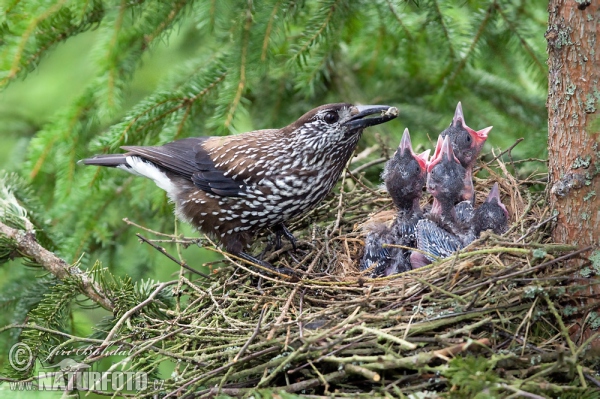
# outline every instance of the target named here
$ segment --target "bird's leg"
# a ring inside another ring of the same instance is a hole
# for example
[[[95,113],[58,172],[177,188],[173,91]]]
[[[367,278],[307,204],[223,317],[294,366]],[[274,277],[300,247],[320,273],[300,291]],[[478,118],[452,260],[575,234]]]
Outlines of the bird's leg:
[[[279,274],[283,274],[289,276],[293,278],[293,280],[298,280],[299,278],[298,274],[293,270],[289,268],[285,267],[274,267],[269,263],[258,259],[251,255],[244,252],[238,252],[236,255],[240,258],[252,263],[259,265],[274,272]]]
[[[276,250],[280,250],[282,246],[281,239],[282,236],[286,238],[290,242],[295,252],[297,249],[297,241],[291,232],[287,228],[283,223],[279,223],[272,228],[275,234],[275,246]]]

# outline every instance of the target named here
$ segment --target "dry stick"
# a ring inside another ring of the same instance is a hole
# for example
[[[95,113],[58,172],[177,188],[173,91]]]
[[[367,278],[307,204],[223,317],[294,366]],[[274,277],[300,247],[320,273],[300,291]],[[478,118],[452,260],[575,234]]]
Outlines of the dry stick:
[[[344,366],[344,370],[349,373],[362,375],[366,378],[375,382],[379,382],[381,380],[381,376],[376,372],[367,369],[362,367],[351,364],[345,364]]]
[[[250,344],[255,339],[259,332],[263,317],[267,308],[270,304],[264,304],[258,319],[256,327],[253,333],[246,343],[243,346],[233,360],[233,363],[236,363],[239,359],[245,352]]]
[[[303,324],[302,320],[303,310],[303,301],[307,288],[304,288],[300,295],[299,302],[299,312],[297,320],[298,320],[299,336],[300,339],[303,339]]]
[[[452,330],[446,333],[438,336],[442,339],[447,339],[452,337],[456,335],[462,334],[469,333],[485,324],[491,322],[493,318],[491,317],[487,317],[477,322],[463,327],[455,330]]]
[[[138,233],[135,235],[143,242],[148,244],[174,262],[183,268],[191,272],[199,275],[207,279],[211,277],[203,273],[194,269],[186,264],[185,262],[181,262],[168,253],[164,247],[161,247],[153,243]]]
[[[515,241],[518,243],[518,242],[523,240],[534,232],[538,230],[540,227],[549,222],[553,219],[557,218],[558,214],[549,217],[537,224],[529,228],[527,232]]]
[[[433,291],[437,291],[442,293],[458,301],[466,304],[468,301],[464,298],[458,295],[456,295],[448,291],[434,285],[426,281],[426,280],[415,277],[413,277],[414,279],[422,284],[427,286]]]
[[[311,342],[316,342],[326,336],[330,336],[334,334],[340,334],[338,330],[342,330],[346,325],[355,320],[358,313],[362,306],[357,306],[351,315],[350,315],[343,321],[331,329],[323,331],[322,333],[318,334],[305,342],[299,349],[292,353],[284,359],[285,361],[279,364],[268,376],[266,375],[261,379],[256,388],[261,388],[269,384],[276,375],[284,369],[285,365],[289,364],[309,348]]]
[[[595,385],[600,388],[600,381],[593,377],[589,374],[587,373],[583,373],[584,377],[586,378]]]
[[[379,196],[381,194],[379,194],[374,190],[365,185],[362,180],[356,177],[353,173],[348,170],[347,172],[349,177],[360,186],[366,190],[371,194],[375,196]]]
[[[600,332],[597,332],[592,335],[577,349],[576,356],[578,359],[581,355],[581,352],[586,349],[585,348],[599,337],[600,337]]]
[[[488,337],[483,339],[475,340],[433,351],[425,352],[421,352],[411,356],[399,358],[387,355],[365,356],[355,355],[347,357],[338,357],[332,356],[322,359],[325,361],[338,364],[350,364],[359,362],[363,368],[375,370],[383,370],[403,368],[406,369],[417,370],[421,367],[428,364],[436,359],[446,360],[450,357],[467,350],[473,345],[489,347],[490,343]]]
[[[529,333],[529,330],[533,313],[538,301],[538,297],[536,297],[531,307],[526,314],[522,321],[519,325],[515,331],[515,336],[518,334],[523,324],[527,323],[525,333],[523,337],[523,342],[521,356],[525,355],[526,346]]]
[[[518,397],[528,398],[533,399],[545,399],[545,396],[541,396],[533,394],[515,387],[509,385],[505,383],[499,383],[498,386],[505,389],[513,392],[518,395],[520,395]]]
[[[88,276],[88,274],[75,265],[70,265],[65,261],[43,247],[36,240],[35,233],[31,230],[25,231],[12,228],[0,222],[0,234],[15,241],[16,249],[13,253],[15,257],[25,257],[34,261],[48,271],[61,280],[70,279],[76,280],[82,293],[95,302],[107,310],[113,310],[114,306],[102,288]]]
[[[344,210],[343,203],[344,194],[344,190],[346,175],[344,174],[342,178],[342,181],[340,185],[340,189],[338,205],[337,207],[338,213],[334,226],[331,232],[331,234],[335,234],[335,231],[338,229],[341,222],[342,216]],[[340,233],[341,235],[341,231],[340,229]],[[347,166],[346,169],[347,171]]]
[[[329,391],[329,385],[327,381],[317,368],[314,365],[309,359],[308,362],[313,370],[317,375],[317,379],[318,377],[320,379],[324,386],[324,391],[327,392]],[[288,378],[287,374],[284,374],[285,377],[287,382]]]
[[[516,219],[504,234],[506,236],[513,232],[512,231],[517,229],[521,224],[525,217],[531,210],[536,202],[534,203],[530,192],[528,191],[527,190],[526,194],[528,201],[527,205],[519,217],[515,218]]]
[[[351,171],[349,171],[351,174],[356,175],[363,170],[364,170],[370,167],[387,161],[389,159],[382,157],[371,161],[359,166]]]
[[[132,221],[127,218],[123,218],[122,221],[129,225],[131,225],[155,235],[159,236],[168,237],[172,239],[176,239],[178,238],[174,235],[164,233],[153,230],[138,224]]]
[[[355,342],[351,342],[336,349],[326,354],[321,355],[320,357],[312,361],[314,363],[318,363],[328,356],[330,356],[334,354],[349,348],[350,347],[355,345],[356,343]],[[287,374],[292,374],[296,372],[309,366],[310,365],[308,362],[304,364],[293,369],[287,370]]]
[[[515,143],[505,150],[501,152],[491,160],[489,162],[485,163],[486,167],[490,165],[501,157],[505,154],[512,151],[518,144],[524,140],[524,138],[518,138]],[[479,167],[475,167],[473,173],[474,174],[480,169],[482,169]]]
[[[405,330],[404,337],[402,337],[406,340],[407,337],[411,328],[412,323],[414,318],[417,314],[421,308],[421,305],[423,301],[424,296],[421,296],[421,297],[417,306],[415,309],[415,311],[411,316],[409,320],[408,324]]]
[[[376,336],[384,339],[391,342],[397,343],[401,349],[406,350],[414,350],[418,346],[405,340],[385,332],[360,325],[350,330],[350,334],[354,329],[358,330],[375,335]]]
[[[0,333],[12,329],[32,329],[38,331],[50,333],[55,335],[62,336],[71,340],[76,340],[82,342],[97,344],[101,343],[103,340],[82,337],[78,337],[61,331],[55,330],[34,324],[20,324],[16,323],[0,327]]]
[[[206,249],[223,255],[226,259],[234,265],[242,269],[250,274],[254,275],[273,282],[282,283],[287,283],[291,285],[295,285],[298,278],[297,276],[292,276],[282,273],[280,273],[274,270],[239,257],[235,255],[226,252],[217,247],[207,236],[207,240],[213,245],[213,247],[207,246]],[[240,261],[248,264],[260,270],[265,271],[268,273],[284,279],[289,281],[284,281],[275,279],[268,276],[251,270],[244,266],[240,263],[235,261]]]

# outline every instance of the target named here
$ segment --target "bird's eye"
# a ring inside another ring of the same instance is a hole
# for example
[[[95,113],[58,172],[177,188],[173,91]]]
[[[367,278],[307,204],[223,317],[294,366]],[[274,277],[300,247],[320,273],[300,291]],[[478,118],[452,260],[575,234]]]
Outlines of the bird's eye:
[[[324,115],[324,121],[329,124],[332,124],[338,121],[339,120],[339,116],[337,112],[329,112]]]

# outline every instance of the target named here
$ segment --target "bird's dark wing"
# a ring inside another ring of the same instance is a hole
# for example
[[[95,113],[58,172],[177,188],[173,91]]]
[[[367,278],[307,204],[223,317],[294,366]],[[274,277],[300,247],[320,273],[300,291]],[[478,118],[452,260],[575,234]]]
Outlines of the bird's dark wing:
[[[157,165],[172,173],[191,180],[196,186],[205,192],[221,196],[240,196],[246,191],[246,186],[240,178],[234,179],[225,175],[225,171],[218,168],[202,145],[210,137],[200,137],[198,138],[188,138],[168,143],[162,146],[123,146],[124,150],[128,151],[127,155],[136,155]]]
[[[227,176],[221,171],[215,168],[214,170],[209,170],[193,173],[192,180],[197,187],[206,192],[221,196],[234,197],[242,196],[248,186],[242,181],[237,181]]]
[[[464,247],[457,237],[438,226],[433,221],[426,219],[422,219],[417,224],[417,246],[420,250],[438,257],[444,258],[449,256],[454,252]],[[425,255],[429,260],[433,261],[434,259],[429,256]]]

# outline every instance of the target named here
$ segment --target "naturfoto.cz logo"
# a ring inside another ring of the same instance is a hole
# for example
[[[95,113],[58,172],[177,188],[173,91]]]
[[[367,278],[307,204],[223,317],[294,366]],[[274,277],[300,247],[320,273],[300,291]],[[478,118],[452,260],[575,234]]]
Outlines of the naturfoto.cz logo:
[[[11,390],[22,391],[44,390],[55,391],[71,391],[75,390],[84,391],[131,391],[136,392],[148,390],[148,376],[145,372],[122,371],[92,371],[87,363],[80,363],[67,357],[56,364],[43,368],[48,369],[54,369],[54,371],[41,371],[32,379],[25,381],[13,381],[9,384]],[[12,368],[17,371],[24,371],[34,366],[35,359],[31,348],[23,343],[17,343],[9,350],[9,362]],[[156,390],[161,388],[163,381],[157,380],[152,382],[152,388]]]

